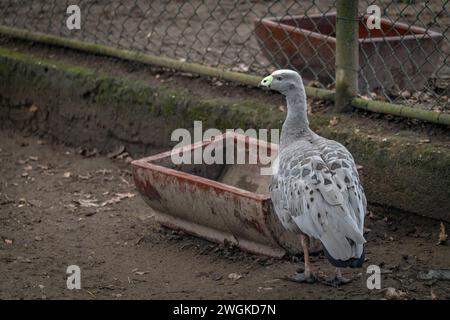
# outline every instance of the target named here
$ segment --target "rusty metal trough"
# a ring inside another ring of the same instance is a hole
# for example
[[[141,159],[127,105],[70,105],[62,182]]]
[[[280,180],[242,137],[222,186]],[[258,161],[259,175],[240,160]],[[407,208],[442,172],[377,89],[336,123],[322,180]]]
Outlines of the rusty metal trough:
[[[380,19],[381,29],[369,30],[367,26],[369,15],[365,15],[359,22],[359,53],[360,71],[359,88],[361,92],[379,90],[381,85],[385,91],[394,93],[400,88],[411,90],[422,90],[425,83],[436,69],[439,64],[439,47],[443,44],[444,36],[440,33],[384,18]],[[336,39],[336,11],[332,13],[266,18],[255,21],[255,35],[265,56],[279,68],[290,68],[294,67],[299,70],[306,79],[312,80],[316,78],[325,83],[334,82]]]
[[[239,134],[227,132],[210,140],[200,142],[132,162],[133,177],[138,190],[145,200],[154,211],[157,222],[170,228],[179,229],[191,234],[219,243],[227,242],[247,251],[275,257],[282,257],[286,252],[297,253],[301,251],[298,236],[283,229],[277,218],[273,213],[268,189],[271,175],[260,175],[261,163],[247,164],[185,164],[175,165],[171,159],[171,154],[180,154],[202,152],[207,148],[217,148],[223,151],[223,156],[232,147],[234,151],[247,153],[252,148],[268,148],[269,154],[276,155],[279,146]],[[231,140],[231,145],[226,142]]]

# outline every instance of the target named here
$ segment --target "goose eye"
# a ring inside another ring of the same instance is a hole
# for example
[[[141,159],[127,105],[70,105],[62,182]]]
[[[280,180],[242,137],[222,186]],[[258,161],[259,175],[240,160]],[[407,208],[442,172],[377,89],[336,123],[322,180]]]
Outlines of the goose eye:
[[[281,81],[282,79],[282,77],[278,76],[280,77],[276,77],[276,80]]]

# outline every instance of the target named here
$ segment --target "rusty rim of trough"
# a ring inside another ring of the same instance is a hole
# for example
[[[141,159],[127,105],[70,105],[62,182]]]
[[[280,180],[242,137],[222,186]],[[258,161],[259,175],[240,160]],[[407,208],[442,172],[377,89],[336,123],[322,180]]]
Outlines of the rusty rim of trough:
[[[191,152],[195,150],[220,141],[226,141],[226,139],[233,139],[234,144],[241,143],[245,146],[246,150],[252,146],[260,148],[266,148],[271,152],[278,150],[278,145],[251,137],[233,132],[226,132],[226,133],[213,137],[209,140],[205,140],[197,142],[191,145],[173,149],[172,150],[155,155],[132,161],[130,165],[139,168],[149,169],[167,175],[173,176],[184,179],[193,184],[199,184],[203,186],[221,190],[225,192],[229,192],[237,195],[242,196],[259,201],[265,201],[270,200],[270,194],[264,194],[256,193],[210,179],[198,176],[152,163],[153,161],[162,160],[160,159],[171,157],[172,154],[179,154],[187,151]]]

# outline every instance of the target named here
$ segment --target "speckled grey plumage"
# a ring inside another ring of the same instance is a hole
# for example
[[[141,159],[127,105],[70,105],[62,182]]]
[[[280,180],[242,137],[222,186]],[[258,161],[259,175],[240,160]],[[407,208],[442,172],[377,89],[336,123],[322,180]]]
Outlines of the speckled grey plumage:
[[[280,74],[278,87],[274,88],[286,96],[288,108],[287,116],[282,128],[278,162],[278,166],[275,170],[270,188],[271,196],[275,211],[282,224],[286,229],[296,232],[301,232],[309,236],[320,240],[329,253],[333,258],[345,261],[354,258],[359,258],[362,254],[365,241],[363,234],[363,227],[366,208],[366,200],[353,157],[343,145],[335,141],[323,138],[315,133],[310,129],[307,117],[306,98],[301,77],[295,72],[288,70],[280,70],[272,74],[275,77]]]

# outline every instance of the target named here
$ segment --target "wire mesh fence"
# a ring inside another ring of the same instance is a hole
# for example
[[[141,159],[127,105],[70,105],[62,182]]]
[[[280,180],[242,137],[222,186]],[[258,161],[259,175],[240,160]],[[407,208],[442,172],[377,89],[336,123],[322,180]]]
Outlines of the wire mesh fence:
[[[262,75],[279,68],[290,68],[298,70],[311,85],[333,88],[335,80],[335,30],[336,16],[335,1],[327,0],[268,1],[246,0],[189,0],[185,1],[109,0],[1,0],[0,5],[0,24],[29,30],[75,38],[104,45],[174,58],[212,66],[224,66],[230,70]],[[387,0],[383,1],[361,0],[359,4],[359,82],[360,94],[368,99],[376,99],[405,104],[441,112],[450,112],[449,92],[450,76],[450,23],[449,0],[416,1],[412,0]],[[68,17],[67,8],[71,5],[78,5],[81,13],[81,28],[77,30],[68,30],[66,23]],[[382,13],[381,29],[369,29],[367,22],[367,8],[371,5],[377,5]]]

